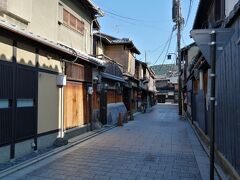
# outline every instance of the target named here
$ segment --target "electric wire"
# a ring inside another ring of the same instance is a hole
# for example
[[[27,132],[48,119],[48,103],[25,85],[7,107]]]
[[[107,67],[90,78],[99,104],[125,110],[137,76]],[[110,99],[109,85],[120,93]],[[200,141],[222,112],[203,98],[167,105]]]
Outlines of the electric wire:
[[[168,39],[165,43],[163,48],[160,54],[156,60],[153,65],[157,65],[156,64],[165,51],[165,50],[168,46],[168,50],[171,43],[170,42],[172,39],[173,34],[174,30],[174,28],[173,28],[170,35]]]
[[[186,20],[184,27],[186,27],[188,23],[190,15],[192,10],[193,0],[190,0],[189,9],[188,7],[188,12]]]
[[[139,27],[144,28],[146,28],[153,29],[157,31],[162,30],[156,26],[152,25],[153,24],[149,24],[142,22],[140,23],[142,24],[136,24],[140,22],[135,21],[129,21],[126,19],[120,18],[117,16],[115,16],[111,14],[106,13],[106,16],[111,17],[109,18],[115,19],[119,21],[123,21],[122,22],[136,27],[137,28],[141,28]]]
[[[169,54],[169,50],[172,40],[172,36],[171,36],[167,49],[164,60],[163,61],[161,65],[160,66],[159,72],[160,70],[161,72],[161,68],[162,69],[165,62],[167,58],[168,52]]]
[[[107,14],[110,14],[114,16],[118,16],[117,17],[133,21],[140,22],[144,22],[155,23],[160,21],[152,21],[140,19],[135,18],[126,16],[124,16],[112,10],[101,9]]]

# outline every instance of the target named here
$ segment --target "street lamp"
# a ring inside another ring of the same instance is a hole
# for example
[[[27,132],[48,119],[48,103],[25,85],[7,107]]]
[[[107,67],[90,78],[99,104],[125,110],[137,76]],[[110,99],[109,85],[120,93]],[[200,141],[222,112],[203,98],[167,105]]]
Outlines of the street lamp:
[[[167,58],[169,60],[170,60],[172,59],[172,55],[175,55],[176,63],[177,66],[177,54],[175,53],[168,53]]]

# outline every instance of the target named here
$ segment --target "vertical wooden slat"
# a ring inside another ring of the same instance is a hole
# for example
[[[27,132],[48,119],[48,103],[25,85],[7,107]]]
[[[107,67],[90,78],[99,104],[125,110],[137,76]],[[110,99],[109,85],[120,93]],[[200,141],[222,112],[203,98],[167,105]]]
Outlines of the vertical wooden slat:
[[[86,103],[86,91],[83,83],[68,82],[66,88],[65,86],[64,95],[64,127],[65,129],[69,129],[80,126],[85,124],[84,119],[88,117],[85,117],[86,113]]]
[[[15,156],[15,126],[16,110],[16,72],[17,52],[17,42],[15,41],[13,41],[13,55],[12,60],[13,64],[12,81],[12,88],[13,88],[11,92],[12,92],[12,116],[11,123],[12,127],[11,128],[12,132],[11,137],[10,156],[10,157],[12,160]]]
[[[97,86],[95,83],[93,86],[93,109],[99,109],[100,107],[99,94],[97,92]]]
[[[0,99],[5,99],[9,100],[9,103],[10,107],[5,109],[0,109],[0,146],[2,145],[11,143],[12,138],[12,111],[13,111],[11,103],[13,98],[13,73],[13,68],[12,63],[5,62],[1,62],[0,60]]]
[[[232,165],[232,166],[236,168],[237,172],[240,173],[240,144],[240,132],[240,111],[238,110],[240,105],[240,98],[239,94],[240,90],[240,86],[239,79],[240,81],[239,68],[240,70],[239,53],[240,49],[236,42],[239,37],[240,24],[238,18],[237,22],[231,27],[235,28],[235,32],[225,48],[224,52],[220,56],[217,61],[217,91],[216,122],[216,144],[218,149]]]

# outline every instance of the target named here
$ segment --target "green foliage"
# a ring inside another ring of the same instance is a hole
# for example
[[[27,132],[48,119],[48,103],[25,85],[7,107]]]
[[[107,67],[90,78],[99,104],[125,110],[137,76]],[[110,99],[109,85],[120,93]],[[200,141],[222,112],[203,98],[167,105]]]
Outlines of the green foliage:
[[[151,66],[151,68],[155,73],[157,76],[162,76],[166,75],[171,74],[174,72],[177,72],[177,66],[174,64],[162,64],[164,65],[159,65]]]

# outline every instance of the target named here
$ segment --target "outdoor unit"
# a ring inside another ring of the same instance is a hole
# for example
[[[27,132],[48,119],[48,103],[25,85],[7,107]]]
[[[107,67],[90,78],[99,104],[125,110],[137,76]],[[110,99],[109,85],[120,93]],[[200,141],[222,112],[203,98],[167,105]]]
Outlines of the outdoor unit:
[[[62,87],[62,86],[66,86],[67,82],[67,80],[65,79],[67,79],[66,75],[60,74],[57,76],[57,86]]]

